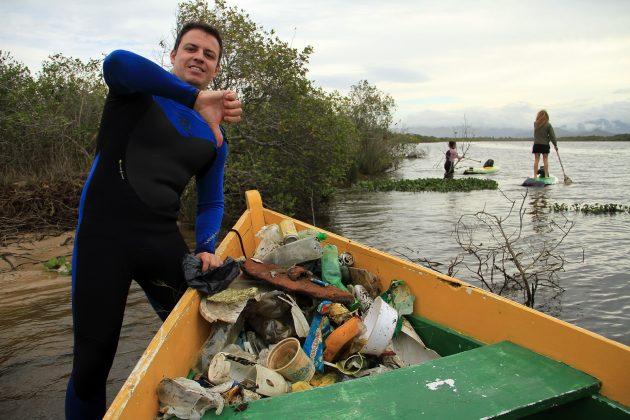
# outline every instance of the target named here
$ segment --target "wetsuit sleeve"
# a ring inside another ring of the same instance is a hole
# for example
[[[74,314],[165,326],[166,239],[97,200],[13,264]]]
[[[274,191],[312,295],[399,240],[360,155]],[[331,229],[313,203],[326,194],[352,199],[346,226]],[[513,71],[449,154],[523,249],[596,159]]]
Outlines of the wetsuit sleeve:
[[[122,95],[127,95],[135,93],[142,93],[160,96],[174,100],[184,105],[192,108],[198,92],[197,88],[181,80],[155,63],[134,53],[123,50],[115,50],[106,57],[103,63],[103,76],[110,89],[110,93]]]
[[[197,177],[197,195],[198,199],[196,225],[195,229],[197,246],[195,252],[215,252],[217,238],[219,234],[224,210],[224,194],[223,190],[224,180],[224,168],[227,157],[228,145],[223,128],[221,128],[224,137],[224,141],[222,145],[217,151],[217,156],[210,168],[203,174]]]

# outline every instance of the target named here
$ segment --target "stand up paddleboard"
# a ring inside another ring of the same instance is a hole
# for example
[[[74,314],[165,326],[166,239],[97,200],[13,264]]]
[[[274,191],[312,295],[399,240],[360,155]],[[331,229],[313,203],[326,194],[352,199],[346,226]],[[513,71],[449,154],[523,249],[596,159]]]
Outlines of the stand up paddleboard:
[[[548,177],[535,177],[537,178],[529,177],[523,182],[522,186],[531,187],[543,187],[548,185],[552,185],[557,183],[557,178],[551,175]]]

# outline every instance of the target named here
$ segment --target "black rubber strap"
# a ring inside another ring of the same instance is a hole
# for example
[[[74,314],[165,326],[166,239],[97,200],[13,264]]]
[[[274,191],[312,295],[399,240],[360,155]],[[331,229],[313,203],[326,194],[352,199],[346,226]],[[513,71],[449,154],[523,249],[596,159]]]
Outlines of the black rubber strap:
[[[233,228],[232,228],[228,231],[236,233],[237,237],[238,237],[242,253],[243,256],[246,257],[246,253],[244,247],[242,238],[240,234],[240,232]]]

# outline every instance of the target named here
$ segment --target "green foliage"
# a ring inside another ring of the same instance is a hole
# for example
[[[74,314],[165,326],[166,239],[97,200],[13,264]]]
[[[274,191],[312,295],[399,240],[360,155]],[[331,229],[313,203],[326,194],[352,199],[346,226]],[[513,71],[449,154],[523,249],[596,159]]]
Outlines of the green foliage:
[[[59,257],[54,257],[44,263],[43,263],[45,271],[56,272],[62,275],[72,275],[72,266],[70,262],[66,260],[65,256],[61,256]]]
[[[219,1],[211,8],[205,0],[180,3],[177,18],[177,29],[190,20],[204,21],[218,28],[222,34],[224,47],[221,72],[213,82],[212,89],[229,89],[237,91],[244,108],[244,119],[237,125],[227,127],[230,151],[226,173],[225,187],[227,212],[238,214],[242,210],[244,191],[254,188],[260,190],[268,206],[282,212],[293,214],[310,210],[312,204],[316,208],[330,196],[335,189],[345,181],[351,169],[358,146],[357,132],[350,118],[339,110],[340,97],[315,88],[306,77],[308,59],[312,51],[311,46],[299,51],[253,22],[245,12]],[[190,201],[183,206],[192,206]]]
[[[356,186],[371,191],[392,191],[415,192],[422,192],[426,191],[439,192],[467,191],[488,189],[493,190],[498,188],[497,182],[492,180],[472,178],[456,179],[428,178],[420,178],[415,180],[405,179],[396,180],[394,179],[386,179],[366,181],[360,181]]]
[[[427,136],[418,134],[410,133],[392,133],[393,139],[396,143],[414,144],[425,143],[445,142],[444,138],[440,138],[432,136]]]
[[[597,203],[593,204],[577,203],[571,204],[571,205],[563,203],[553,203],[550,209],[554,212],[566,212],[570,211],[579,212],[585,214],[605,214],[610,215],[622,213],[630,213],[630,206],[626,205],[611,203],[601,204]]]
[[[370,175],[382,173],[397,165],[403,157],[402,148],[390,131],[390,127],[393,122],[393,113],[395,109],[395,102],[391,96],[380,91],[366,80],[363,80],[352,86],[348,98],[348,115],[358,131],[360,142],[359,152],[356,161],[359,171],[364,174]]]
[[[83,174],[93,156],[95,144],[94,137],[97,132],[106,91],[100,75],[100,60],[90,60],[86,62],[56,54],[43,63],[42,69],[36,78],[31,77],[29,70],[20,63],[16,62],[7,53],[0,53],[0,90],[2,94],[0,102],[0,165],[6,170],[7,178],[20,178],[27,174],[33,177],[51,178],[57,176],[74,176]]]

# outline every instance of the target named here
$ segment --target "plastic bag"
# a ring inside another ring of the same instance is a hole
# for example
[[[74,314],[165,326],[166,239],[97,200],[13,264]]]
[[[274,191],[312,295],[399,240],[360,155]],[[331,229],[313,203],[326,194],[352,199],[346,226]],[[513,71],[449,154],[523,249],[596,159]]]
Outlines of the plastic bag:
[[[347,267],[351,278],[351,283],[356,285],[360,285],[364,287],[369,294],[370,297],[374,299],[380,294],[380,282],[377,276],[367,270],[359,268],[351,267]]]
[[[383,293],[381,297],[389,304],[397,310],[399,316],[413,314],[413,306],[415,298],[410,289],[403,280],[393,280],[387,291]]]
[[[282,238],[280,230],[278,224],[272,224],[270,225],[264,226],[256,233],[256,237],[260,238],[261,241],[255,251],[253,257],[258,259],[262,259],[266,256],[272,251],[281,246],[282,242]]]
[[[402,328],[403,315],[413,314],[413,306],[415,298],[410,289],[403,280],[393,280],[387,291],[382,294],[382,299],[393,307],[398,312],[398,321],[394,334],[396,337]]]
[[[298,337],[303,338],[307,336],[309,329],[309,325],[302,311],[293,298],[289,295],[285,295],[283,296],[278,296],[279,299],[291,305],[291,313],[293,320],[295,330]],[[338,304],[342,306],[344,305]]]
[[[186,254],[183,259],[182,263],[182,267],[186,281],[188,286],[207,294],[212,294],[217,293],[227,288],[230,284],[240,273],[240,263],[229,257],[226,258],[221,266],[215,269],[204,272],[202,272],[202,264],[201,260],[192,254]]]
[[[286,338],[297,335],[296,334],[291,313],[291,305],[280,299],[279,296],[285,296],[283,292],[275,291],[263,295],[259,301],[248,306],[245,311],[245,317],[247,322],[263,341],[267,344],[271,344],[276,343]]]
[[[216,415],[221,414],[224,406],[224,400],[220,393],[213,390],[204,388],[196,381],[184,378],[177,378],[175,379],[165,378],[158,385],[157,392],[160,403],[160,412],[165,416],[162,418],[169,418],[174,415],[182,419],[200,419],[208,409],[216,408]]]
[[[202,346],[199,359],[195,369],[196,371],[206,373],[210,362],[213,357],[224,349],[228,345],[234,343],[243,328],[244,322],[244,316],[240,316],[234,324],[228,324],[220,321],[214,322],[212,333]]]

